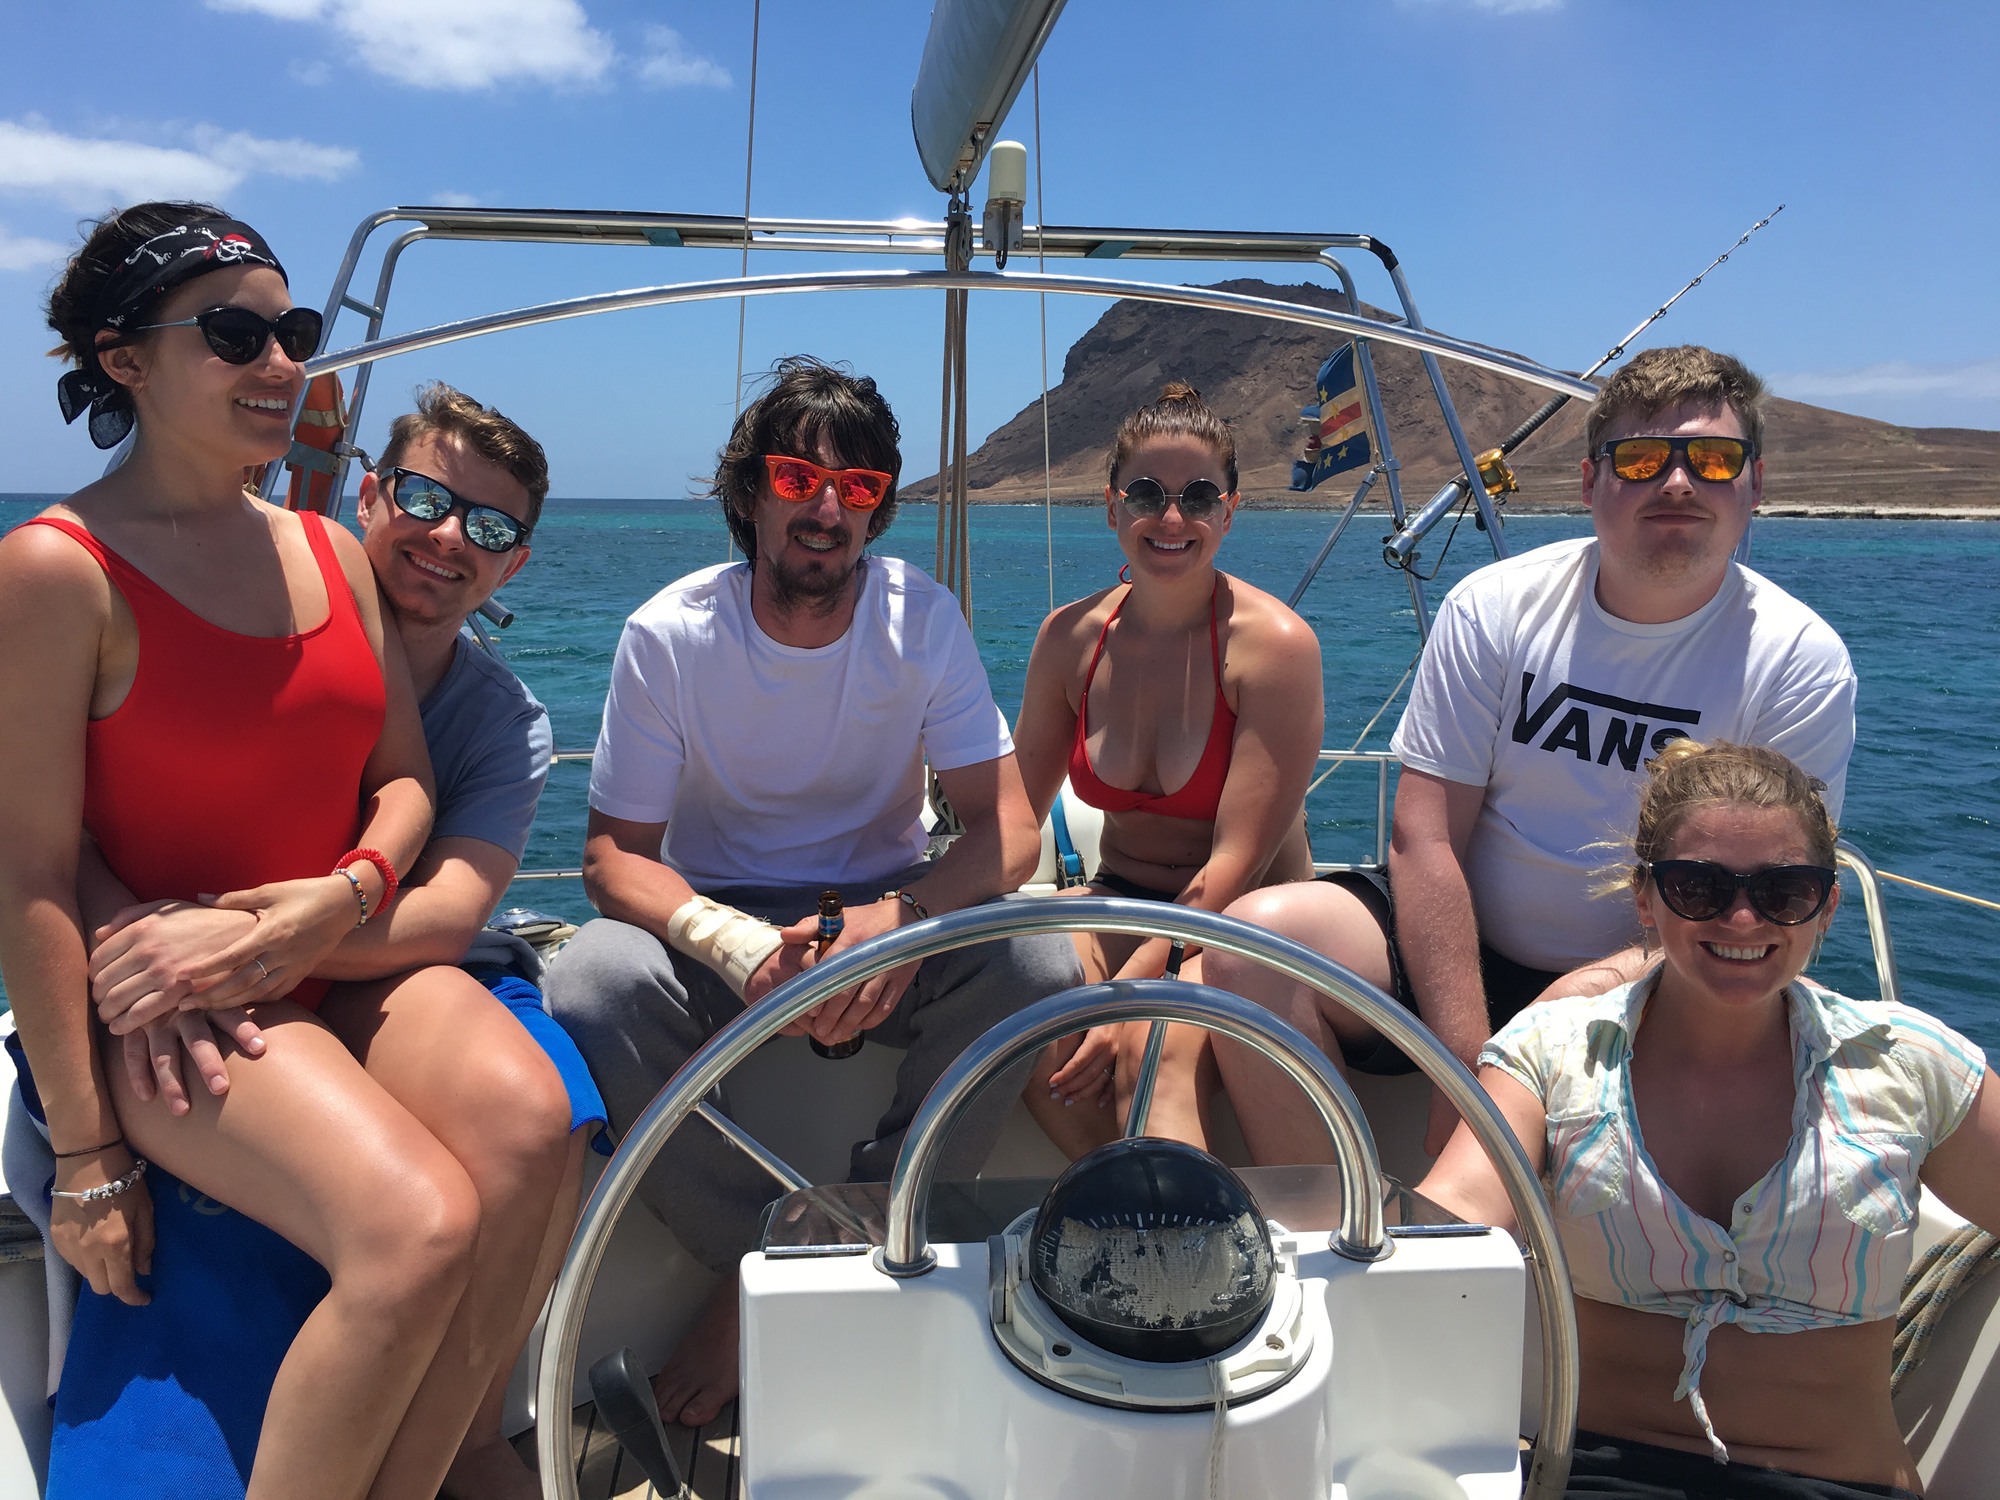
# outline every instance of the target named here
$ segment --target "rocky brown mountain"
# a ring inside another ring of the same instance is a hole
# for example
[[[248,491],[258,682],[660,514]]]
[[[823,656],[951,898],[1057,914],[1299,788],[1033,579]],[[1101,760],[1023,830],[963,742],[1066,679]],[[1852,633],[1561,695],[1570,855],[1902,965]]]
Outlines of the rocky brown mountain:
[[[1304,442],[1298,409],[1313,399],[1313,375],[1334,344],[1322,331],[1207,310],[1120,300],[1070,349],[1048,403],[1054,493],[1073,501],[1101,494],[1111,439],[1119,420],[1171,379],[1189,380],[1232,425],[1237,435],[1242,488],[1248,497],[1306,505],[1344,505],[1364,470],[1335,476],[1305,496],[1289,492],[1290,469]],[[1767,410],[1766,510],[2000,510],[2000,431],[1904,427],[1776,398]],[[1418,506],[1459,469],[1418,356],[1378,342],[1374,361],[1407,503]],[[974,502],[1040,500],[1044,484],[1040,399],[993,433],[968,460],[968,485]],[[1517,509],[1575,508],[1585,409],[1574,402],[1518,450],[1512,460],[1522,490],[1507,503]],[[1542,401],[1543,393],[1502,376],[1443,361],[1451,397],[1475,451],[1493,446]],[[1345,298],[1329,288],[1241,279],[1218,284],[1224,290],[1345,310]],[[905,487],[914,498],[934,492],[934,479]],[[1385,504],[1379,482],[1370,508]],[[1364,315],[1384,316],[1364,303]]]

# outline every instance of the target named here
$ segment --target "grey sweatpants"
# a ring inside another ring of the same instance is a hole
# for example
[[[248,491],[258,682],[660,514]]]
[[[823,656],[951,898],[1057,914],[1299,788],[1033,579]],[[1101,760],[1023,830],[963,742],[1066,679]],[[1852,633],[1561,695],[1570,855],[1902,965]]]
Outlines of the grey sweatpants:
[[[742,1003],[707,965],[673,952],[648,931],[609,918],[589,922],[560,952],[546,975],[547,1007],[575,1040],[603,1094],[614,1133],[621,1138],[660,1089],[707,1039],[741,1012]],[[869,1042],[904,1049],[892,1102],[870,1138],[851,1149],[850,1181],[887,1180],[915,1110],[940,1074],[973,1040],[997,1021],[1082,980],[1073,944],[1061,934],[1010,939],[966,948],[925,960],[891,1016],[868,1032]],[[724,1271],[755,1247],[758,1220],[776,1191],[770,1178],[705,1124],[690,1119],[669,1141],[638,1189],[642,1200],[704,1265]],[[944,1175],[971,1176],[992,1147],[1033,1063],[1029,1061],[984,1090],[954,1136],[943,1161]],[[805,887],[735,887],[707,894],[756,916],[789,924],[814,910],[822,886]],[[895,879],[841,889],[847,905],[861,905],[900,883]]]

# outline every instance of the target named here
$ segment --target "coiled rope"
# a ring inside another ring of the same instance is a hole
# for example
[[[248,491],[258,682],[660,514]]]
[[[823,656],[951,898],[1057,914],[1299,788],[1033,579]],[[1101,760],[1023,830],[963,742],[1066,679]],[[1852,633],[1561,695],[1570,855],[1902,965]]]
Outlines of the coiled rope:
[[[1969,1224],[1931,1246],[1913,1265],[1904,1282],[1893,1345],[1895,1361],[1891,1378],[1891,1395],[1899,1392],[1908,1376],[1923,1362],[1932,1340],[1948,1311],[1964,1293],[2000,1263],[2000,1238]]]

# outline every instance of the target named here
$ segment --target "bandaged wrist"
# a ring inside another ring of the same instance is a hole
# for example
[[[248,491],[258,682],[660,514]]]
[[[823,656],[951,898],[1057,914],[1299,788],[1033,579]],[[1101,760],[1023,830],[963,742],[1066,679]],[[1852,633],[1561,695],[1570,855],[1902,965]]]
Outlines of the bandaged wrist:
[[[776,927],[727,905],[697,895],[669,915],[666,938],[671,947],[714,968],[739,998],[743,995],[749,977],[783,942]]]

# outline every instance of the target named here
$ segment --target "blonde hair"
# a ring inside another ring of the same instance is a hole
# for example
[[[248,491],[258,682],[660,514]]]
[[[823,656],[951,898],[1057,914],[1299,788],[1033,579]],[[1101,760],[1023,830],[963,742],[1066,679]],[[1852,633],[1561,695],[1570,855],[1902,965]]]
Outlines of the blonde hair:
[[[1648,765],[1649,780],[1641,795],[1637,826],[1631,848],[1635,860],[1610,884],[1625,885],[1636,880],[1640,869],[1663,857],[1683,824],[1700,808],[1712,806],[1782,808],[1797,815],[1814,864],[1834,866],[1837,830],[1821,795],[1826,787],[1783,754],[1770,748],[1718,741],[1707,746],[1683,737],[1671,742]]]
[[[1213,447],[1227,474],[1225,492],[1234,493],[1239,485],[1234,438],[1229,426],[1203,399],[1197,389],[1185,382],[1173,381],[1165,385],[1157,399],[1127,416],[1117,431],[1109,472],[1109,485],[1116,490],[1121,469],[1137,446],[1154,438],[1187,436]]]

